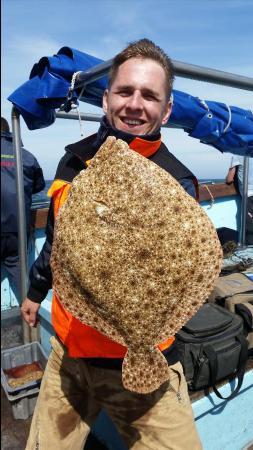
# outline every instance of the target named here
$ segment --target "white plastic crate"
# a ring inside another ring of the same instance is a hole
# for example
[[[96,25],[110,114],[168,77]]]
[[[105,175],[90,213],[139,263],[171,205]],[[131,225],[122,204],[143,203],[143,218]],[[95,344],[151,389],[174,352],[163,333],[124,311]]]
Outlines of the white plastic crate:
[[[21,390],[18,394],[10,394],[5,391],[7,397],[10,403],[12,408],[12,412],[14,419],[20,419],[25,420],[29,418],[33,414],[37,399],[39,391],[39,387],[34,388]]]

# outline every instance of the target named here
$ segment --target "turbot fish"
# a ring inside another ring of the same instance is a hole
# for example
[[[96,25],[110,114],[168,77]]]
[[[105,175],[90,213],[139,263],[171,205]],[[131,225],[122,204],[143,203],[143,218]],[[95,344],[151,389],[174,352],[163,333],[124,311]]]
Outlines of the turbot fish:
[[[153,391],[170,378],[167,362],[157,345],[176,333],[196,312],[207,298],[221,269],[222,252],[215,228],[204,211],[195,200],[187,194],[177,181],[159,166],[130,149],[124,141],[109,136],[95,156],[86,170],[81,171],[73,181],[67,200],[61,208],[56,221],[51,260],[53,279],[53,289],[65,308],[83,323],[92,327],[113,340],[125,346],[127,350],[122,366],[122,379],[124,387],[131,391],[145,394]]]

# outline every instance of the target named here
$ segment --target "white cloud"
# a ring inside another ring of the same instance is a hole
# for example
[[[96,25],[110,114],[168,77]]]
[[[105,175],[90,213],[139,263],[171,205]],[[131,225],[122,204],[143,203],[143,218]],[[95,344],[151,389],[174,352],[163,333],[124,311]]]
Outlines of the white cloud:
[[[36,62],[43,56],[50,56],[54,54],[58,51],[61,46],[60,42],[53,39],[47,37],[39,36],[35,36],[29,33],[22,35],[14,35],[8,46],[8,51],[10,55],[20,58],[27,58]]]

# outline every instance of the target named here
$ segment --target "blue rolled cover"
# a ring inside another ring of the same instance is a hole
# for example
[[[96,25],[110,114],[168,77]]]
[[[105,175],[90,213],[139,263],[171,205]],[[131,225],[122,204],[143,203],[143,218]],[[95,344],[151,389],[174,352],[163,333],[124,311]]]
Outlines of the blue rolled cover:
[[[73,73],[80,71],[85,71],[101,63],[103,60],[75,49],[65,46],[60,49],[57,54],[49,57],[42,57],[33,67],[30,73],[30,79],[14,91],[8,98],[19,110],[27,126],[31,130],[46,127],[54,123],[55,117],[55,109],[59,108],[65,101],[68,94]],[[190,136],[198,139],[203,143],[210,145],[223,152],[228,152],[253,157],[253,112],[218,102],[203,100],[181,91],[173,90],[174,100],[170,123],[182,128]],[[80,87],[72,94],[75,99],[81,94],[79,100],[102,108],[102,99],[103,93],[107,86],[107,78],[106,76],[87,85],[82,93]]]

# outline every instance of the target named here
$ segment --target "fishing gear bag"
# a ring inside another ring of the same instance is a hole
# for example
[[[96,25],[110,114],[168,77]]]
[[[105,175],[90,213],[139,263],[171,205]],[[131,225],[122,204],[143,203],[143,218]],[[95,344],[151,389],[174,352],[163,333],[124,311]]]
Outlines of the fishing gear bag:
[[[214,302],[224,307],[230,311],[241,316],[244,324],[244,330],[248,343],[248,356],[253,356],[253,280],[253,275],[250,273],[235,273],[225,276],[221,276],[216,280],[214,288],[208,300],[210,302]]]
[[[212,292],[209,297],[208,302],[215,302],[222,306],[226,307],[234,313],[234,308],[229,308],[229,303],[236,300],[237,296],[241,299],[245,299],[245,301],[253,300],[253,282],[251,278],[251,274],[244,273],[240,273],[236,272],[225,276],[221,276],[215,281],[214,288]]]
[[[238,379],[237,385],[235,389],[227,399],[233,398],[238,392],[242,384],[247,360],[247,342],[244,335],[243,325],[243,321],[241,317],[216,304],[210,303],[205,303],[198,311],[182,328],[176,335],[177,346],[179,354],[179,358],[183,366],[186,379],[190,390],[195,390],[212,387],[214,391],[219,398],[223,398],[216,386],[217,382],[232,375]]]

